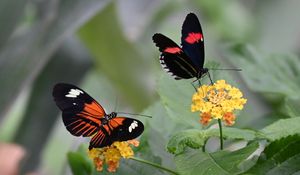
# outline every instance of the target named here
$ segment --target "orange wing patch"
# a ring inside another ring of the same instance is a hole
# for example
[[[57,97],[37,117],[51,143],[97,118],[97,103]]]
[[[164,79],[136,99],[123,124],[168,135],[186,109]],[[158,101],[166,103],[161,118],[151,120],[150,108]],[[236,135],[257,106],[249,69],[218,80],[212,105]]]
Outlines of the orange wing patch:
[[[118,126],[122,125],[124,119],[125,121],[125,118],[121,117],[116,117],[118,118],[114,118],[110,120],[109,121],[107,125],[103,125],[102,127],[104,128],[108,135],[111,135],[111,133],[113,129],[118,127]]]
[[[84,107],[83,111],[88,113],[93,116],[99,116],[103,117],[105,114],[105,112],[101,105],[99,104],[95,101],[93,101],[93,102],[89,104],[87,102],[84,106]]]
[[[101,124],[101,120],[100,120],[105,114],[105,112],[101,105],[99,104],[95,101],[91,102],[93,103],[85,103],[82,111],[78,113],[73,116],[66,116],[64,117],[66,126],[67,128],[73,135],[78,136],[84,136],[84,137],[93,135],[94,133],[98,131]]]
[[[122,125],[123,121],[127,118],[121,117],[118,117],[111,119],[109,123],[109,126],[113,128],[115,128],[119,126],[120,125]]]

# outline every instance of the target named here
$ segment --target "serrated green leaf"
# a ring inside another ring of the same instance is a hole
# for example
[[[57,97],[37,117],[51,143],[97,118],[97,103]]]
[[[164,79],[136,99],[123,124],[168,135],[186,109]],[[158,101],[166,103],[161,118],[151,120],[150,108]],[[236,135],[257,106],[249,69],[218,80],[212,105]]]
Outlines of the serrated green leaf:
[[[281,119],[266,127],[261,130],[260,134],[264,135],[262,136],[272,141],[282,138],[292,135],[296,134],[300,134],[300,117],[294,117],[296,118],[282,119]]]
[[[179,154],[183,152],[186,147],[188,147],[196,149],[201,147],[204,145],[207,138],[201,132],[201,131],[194,129],[190,130],[186,130],[178,133],[173,136],[168,143],[167,148],[169,152],[175,154]]]
[[[299,167],[300,159],[300,136],[298,135],[293,135],[295,136],[290,136],[273,142],[267,147],[261,155],[256,164],[256,165],[246,172],[246,174],[265,175],[265,174],[269,175],[273,175],[292,174],[300,171],[300,165]]]
[[[211,137],[219,137],[219,129],[215,129],[201,130],[192,129],[190,130],[186,130],[178,133],[173,136],[170,140],[167,146],[169,152],[174,154],[178,154],[182,153],[185,149],[187,147],[197,149],[205,145],[205,142]],[[256,136],[256,132],[249,130],[245,129],[229,128],[223,128],[223,137],[226,139],[240,139],[250,141],[250,140],[254,140]]]
[[[237,151],[230,152],[228,151],[220,151],[213,153],[207,153],[197,150],[188,150],[183,153],[176,156],[175,160],[177,168],[180,174],[189,175],[212,175],[210,174],[219,175],[229,175],[241,173],[243,170],[239,170],[239,165],[247,159],[258,147],[258,143],[253,143]]]

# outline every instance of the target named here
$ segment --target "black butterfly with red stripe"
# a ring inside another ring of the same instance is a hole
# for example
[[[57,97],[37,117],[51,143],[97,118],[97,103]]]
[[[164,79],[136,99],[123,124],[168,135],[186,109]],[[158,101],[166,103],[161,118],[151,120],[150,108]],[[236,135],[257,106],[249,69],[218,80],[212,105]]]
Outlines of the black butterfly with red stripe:
[[[59,83],[54,86],[52,94],[57,105],[62,112],[62,116],[63,122],[67,129],[71,134],[75,136],[92,137],[90,142],[89,149],[95,148],[99,148],[111,145],[114,141],[125,141],[133,139],[141,135],[144,129],[144,124],[140,121],[135,119],[123,117],[119,117],[115,111],[107,115],[102,106],[83,90],[73,85],[63,83]]]
[[[204,53],[204,39],[202,29],[199,21],[197,17],[194,13],[191,13],[186,16],[182,28],[182,32],[181,43],[182,47],[180,47],[173,41],[164,35],[159,33],[154,34],[152,38],[161,53],[160,62],[163,68],[177,80],[184,79],[196,78],[198,80],[207,73],[209,75],[208,69],[203,67],[205,54]]]

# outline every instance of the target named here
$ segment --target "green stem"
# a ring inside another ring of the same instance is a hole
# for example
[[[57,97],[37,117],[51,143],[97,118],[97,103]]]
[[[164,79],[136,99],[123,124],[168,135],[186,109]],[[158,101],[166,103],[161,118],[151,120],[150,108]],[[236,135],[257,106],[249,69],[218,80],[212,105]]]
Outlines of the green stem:
[[[149,165],[157,168],[168,172],[175,175],[179,175],[178,173],[174,171],[164,167],[158,164],[151,162],[148,161],[140,158],[134,157],[133,157],[129,159],[133,160]]]
[[[218,119],[219,128],[220,134],[220,149],[223,150],[223,140],[222,127],[221,119]]]
[[[202,147],[202,152],[205,152],[206,150],[206,148],[205,147],[208,140],[206,140],[205,139],[204,144]]]

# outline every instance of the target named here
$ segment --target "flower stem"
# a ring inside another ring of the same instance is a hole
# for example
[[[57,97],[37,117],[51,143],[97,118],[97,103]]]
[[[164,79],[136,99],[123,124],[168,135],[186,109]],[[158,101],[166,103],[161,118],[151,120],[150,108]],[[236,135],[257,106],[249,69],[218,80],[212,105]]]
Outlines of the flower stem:
[[[219,128],[220,134],[220,149],[223,150],[223,140],[222,127],[221,119],[218,119]]]
[[[179,175],[178,173],[174,171],[164,167],[158,164],[151,162],[148,161],[140,158],[134,157],[133,157],[129,159],[133,160],[149,165],[157,168],[168,172],[175,175]]]

